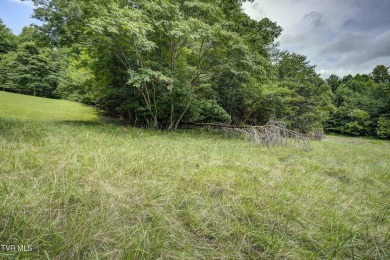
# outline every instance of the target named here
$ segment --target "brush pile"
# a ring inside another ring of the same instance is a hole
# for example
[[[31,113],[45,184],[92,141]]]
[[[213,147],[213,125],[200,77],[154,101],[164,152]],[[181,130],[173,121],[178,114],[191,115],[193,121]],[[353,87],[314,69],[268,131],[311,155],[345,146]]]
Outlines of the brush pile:
[[[245,137],[246,140],[253,142],[260,145],[270,146],[279,145],[285,146],[292,145],[299,145],[308,146],[310,139],[307,135],[294,131],[288,130],[283,122],[275,121],[269,121],[266,125],[262,126],[249,126],[237,128],[228,128],[224,130],[234,131],[242,133]]]
[[[311,136],[287,129],[285,124],[280,121],[269,121],[266,125],[260,126],[238,125],[219,124],[201,123],[190,123],[186,122],[185,124],[192,126],[212,128],[218,130],[233,134],[238,133],[244,136],[247,141],[250,141],[256,144],[268,146],[280,145],[283,146],[297,146],[310,147],[310,139],[318,139],[318,135],[313,138]]]

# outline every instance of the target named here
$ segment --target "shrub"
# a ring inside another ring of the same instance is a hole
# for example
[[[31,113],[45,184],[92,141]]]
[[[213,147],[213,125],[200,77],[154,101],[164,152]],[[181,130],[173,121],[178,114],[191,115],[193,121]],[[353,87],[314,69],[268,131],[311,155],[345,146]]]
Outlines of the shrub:
[[[385,139],[390,139],[390,119],[382,116],[383,117],[379,117],[377,125],[377,130],[376,132],[378,137]]]
[[[349,122],[344,125],[341,129],[344,134],[352,135],[356,136],[363,135],[367,134],[369,132],[370,120],[370,115],[365,111],[358,109],[352,109],[348,114]]]

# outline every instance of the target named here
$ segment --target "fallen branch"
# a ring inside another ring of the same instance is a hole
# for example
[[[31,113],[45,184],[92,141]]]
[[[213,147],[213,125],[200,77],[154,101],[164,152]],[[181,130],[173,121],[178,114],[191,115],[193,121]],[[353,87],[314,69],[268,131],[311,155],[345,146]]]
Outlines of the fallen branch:
[[[243,135],[247,141],[250,141],[260,145],[270,146],[279,145],[286,146],[290,145],[301,146],[308,148],[310,147],[310,141],[311,137],[307,135],[294,131],[288,130],[283,122],[275,121],[269,121],[266,125],[262,126],[234,125],[225,124],[209,123],[202,123],[182,122],[185,124],[190,126],[211,128],[224,131],[230,133],[239,133]]]

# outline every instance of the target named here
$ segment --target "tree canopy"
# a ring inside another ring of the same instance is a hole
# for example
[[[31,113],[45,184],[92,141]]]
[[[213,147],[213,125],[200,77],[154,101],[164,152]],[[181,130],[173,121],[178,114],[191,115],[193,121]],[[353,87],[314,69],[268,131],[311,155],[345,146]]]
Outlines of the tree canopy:
[[[381,138],[390,138],[390,93],[389,68],[382,65],[377,65],[369,75],[362,75],[358,74],[354,76],[349,75],[341,79],[334,75],[330,76],[327,80],[334,90],[334,95],[333,102],[336,108],[327,124],[327,129],[334,132],[356,136],[365,135],[377,136]]]
[[[11,51],[14,51],[16,48],[16,37],[12,32],[12,30],[7,27],[6,26],[3,22],[3,21],[0,17],[0,59],[1,61],[1,56]]]

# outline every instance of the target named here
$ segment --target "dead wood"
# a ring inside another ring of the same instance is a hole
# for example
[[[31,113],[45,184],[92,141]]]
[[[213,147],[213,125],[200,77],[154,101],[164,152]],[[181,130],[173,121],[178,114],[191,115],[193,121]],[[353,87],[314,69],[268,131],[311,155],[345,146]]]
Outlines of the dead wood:
[[[189,126],[202,127],[211,128],[223,131],[231,134],[238,133],[242,134],[246,140],[260,145],[264,145],[268,147],[276,145],[287,146],[301,146],[306,148],[310,148],[310,142],[311,136],[287,129],[285,123],[278,121],[270,121],[265,125],[261,126],[239,125],[235,125],[212,123],[204,123],[182,122]]]

